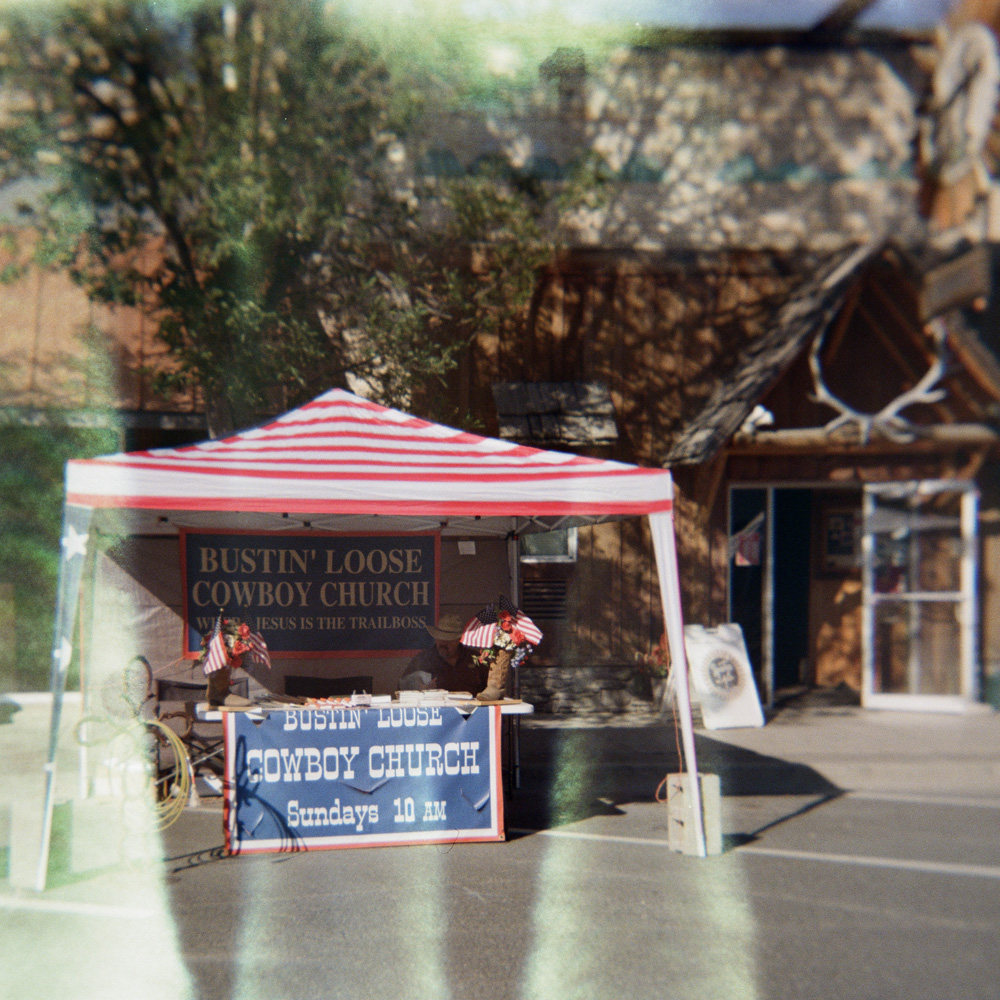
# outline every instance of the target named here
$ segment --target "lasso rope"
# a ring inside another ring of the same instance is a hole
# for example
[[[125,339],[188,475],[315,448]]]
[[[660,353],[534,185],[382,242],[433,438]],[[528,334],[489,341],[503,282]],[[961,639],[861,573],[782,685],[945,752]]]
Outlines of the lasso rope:
[[[158,739],[165,739],[174,754],[174,763],[171,774],[167,777],[155,779],[156,798],[155,809],[157,828],[161,830],[167,828],[181,816],[190,795],[192,779],[192,769],[189,754],[179,735],[167,725],[157,720],[148,720],[144,723],[148,729],[152,730]]]

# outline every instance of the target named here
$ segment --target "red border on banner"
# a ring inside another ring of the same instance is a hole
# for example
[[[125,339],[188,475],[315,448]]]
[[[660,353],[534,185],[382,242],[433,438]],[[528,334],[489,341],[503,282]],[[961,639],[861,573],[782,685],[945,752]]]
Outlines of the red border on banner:
[[[302,840],[287,847],[241,847],[235,850],[231,828],[236,812],[236,783],[232,765],[235,760],[235,711],[222,711],[225,748],[225,763],[222,811],[225,853],[230,856],[271,853],[298,853],[320,850],[340,850],[373,847],[415,846],[431,844],[502,842],[506,840],[501,754],[501,724],[502,714],[500,705],[480,705],[472,710],[491,712],[490,729],[493,745],[490,755],[490,794],[495,807],[495,819],[490,829],[465,836],[449,835],[447,831],[430,831],[426,836],[416,837],[401,834],[399,839],[371,834],[339,838],[315,838],[312,843]],[[361,708],[362,711],[376,711],[380,709]]]
[[[181,659],[197,660],[201,652],[186,650],[189,630],[190,611],[188,604],[186,549],[185,539],[189,535],[214,535],[286,538],[293,537],[353,538],[394,537],[434,538],[434,570],[435,602],[433,610],[433,622],[437,623],[440,601],[441,533],[432,531],[410,532],[374,532],[354,531],[350,532],[308,531],[276,531],[245,529],[224,530],[178,527],[178,539],[182,597],[182,642]],[[355,659],[411,657],[422,651],[421,647],[411,649],[369,650],[343,650],[269,651],[270,659]]]

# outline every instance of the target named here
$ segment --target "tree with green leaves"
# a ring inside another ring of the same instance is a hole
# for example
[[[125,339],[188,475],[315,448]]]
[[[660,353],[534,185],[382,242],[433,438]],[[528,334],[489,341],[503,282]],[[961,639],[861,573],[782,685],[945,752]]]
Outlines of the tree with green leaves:
[[[47,192],[32,221],[50,265],[68,267],[97,300],[142,304],[154,314],[177,367],[159,374],[159,387],[168,391],[194,382],[203,394],[214,434],[243,425],[275,405],[291,404],[350,375],[372,379],[388,402],[402,402],[413,382],[438,376],[451,365],[449,350],[438,343],[434,308],[411,275],[389,274],[379,265],[414,212],[407,192],[393,191],[385,155],[417,105],[415,87],[395,87],[386,64],[312,0],[163,5],[141,0],[105,0],[6,15],[0,82],[7,110],[0,120],[3,177],[34,175],[43,178]]]
[[[0,417],[0,510],[4,522],[0,537],[0,613],[3,617],[4,642],[0,657],[0,690],[41,690],[47,686],[52,642],[52,614],[59,568],[64,466],[68,458],[112,452],[121,444],[114,428],[78,428],[60,424],[57,418],[28,427],[4,415]]]
[[[424,105],[443,101],[449,89],[397,57],[394,72],[370,44],[361,42],[318,0],[174,0],[81,0],[3,16],[0,52],[0,179],[40,176],[47,190],[32,216],[36,262],[68,268],[97,300],[141,305],[152,313],[175,364],[154,374],[159,390],[201,389],[212,434],[224,433],[337,384],[360,385],[387,404],[408,405],[418,387],[426,400],[477,335],[520,320],[541,266],[553,256],[554,244],[538,223],[547,199],[541,188],[514,177],[485,176],[421,183],[394,168],[407,128]],[[479,246],[479,270],[468,267],[468,247]]]
[[[371,39],[360,41],[317,0],[81,0],[0,10],[0,183],[28,178],[36,195],[23,206],[21,229],[4,231],[1,281],[19,276],[27,264],[69,271],[96,301],[140,305],[154,320],[172,363],[152,373],[164,394],[194,386],[203,395],[211,433],[218,436],[337,385],[359,388],[387,404],[419,406],[424,415],[461,422],[467,415],[441,391],[456,362],[480,338],[522,321],[538,273],[555,250],[540,221],[547,203],[546,192],[518,175],[422,178],[414,174],[406,133],[425,105],[462,99],[453,79],[443,81],[397,52],[390,67]],[[63,461],[121,447],[118,439],[82,434],[62,425],[57,412],[45,430],[6,425],[0,512],[11,530],[0,556],[0,587],[13,587],[22,686],[47,674]],[[15,581],[25,558],[38,569],[30,595]]]

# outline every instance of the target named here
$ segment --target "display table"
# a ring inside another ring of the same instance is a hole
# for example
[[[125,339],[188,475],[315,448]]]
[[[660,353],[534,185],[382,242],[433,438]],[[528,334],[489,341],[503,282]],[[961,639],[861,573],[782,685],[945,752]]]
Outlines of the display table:
[[[225,744],[224,825],[227,851],[232,854],[402,844],[496,841],[505,839],[500,759],[502,715],[517,717],[533,712],[532,705],[510,699],[498,704],[427,702],[377,704],[370,707],[341,703],[211,709],[199,705],[198,717],[206,721],[222,719]]]
[[[210,706],[208,702],[200,702],[196,704],[194,712],[196,720],[210,722],[220,722],[226,714],[237,711],[259,719],[273,711],[296,710],[324,707],[318,700],[315,704],[299,705],[277,702],[272,703],[264,702],[255,704],[249,707]],[[351,706],[349,707],[393,708],[421,706],[454,707],[467,713],[478,707],[499,707],[502,717],[532,715],[535,707],[531,704],[517,699],[506,699],[501,702],[481,703],[476,701],[446,702],[432,701],[416,702],[411,705],[405,705],[394,701],[388,704],[381,703],[370,706]]]

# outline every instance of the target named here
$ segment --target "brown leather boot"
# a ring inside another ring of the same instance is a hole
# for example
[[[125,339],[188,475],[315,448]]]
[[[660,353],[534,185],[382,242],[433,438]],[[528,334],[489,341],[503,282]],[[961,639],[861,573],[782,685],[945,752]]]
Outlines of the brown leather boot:
[[[511,652],[507,649],[498,650],[491,663],[486,688],[475,696],[477,700],[486,702],[495,701],[502,701],[506,695],[507,682],[511,658]]]
[[[219,706],[225,704],[226,698],[229,693],[231,678],[231,668],[224,667],[209,675],[207,679],[207,699],[210,706]]]

